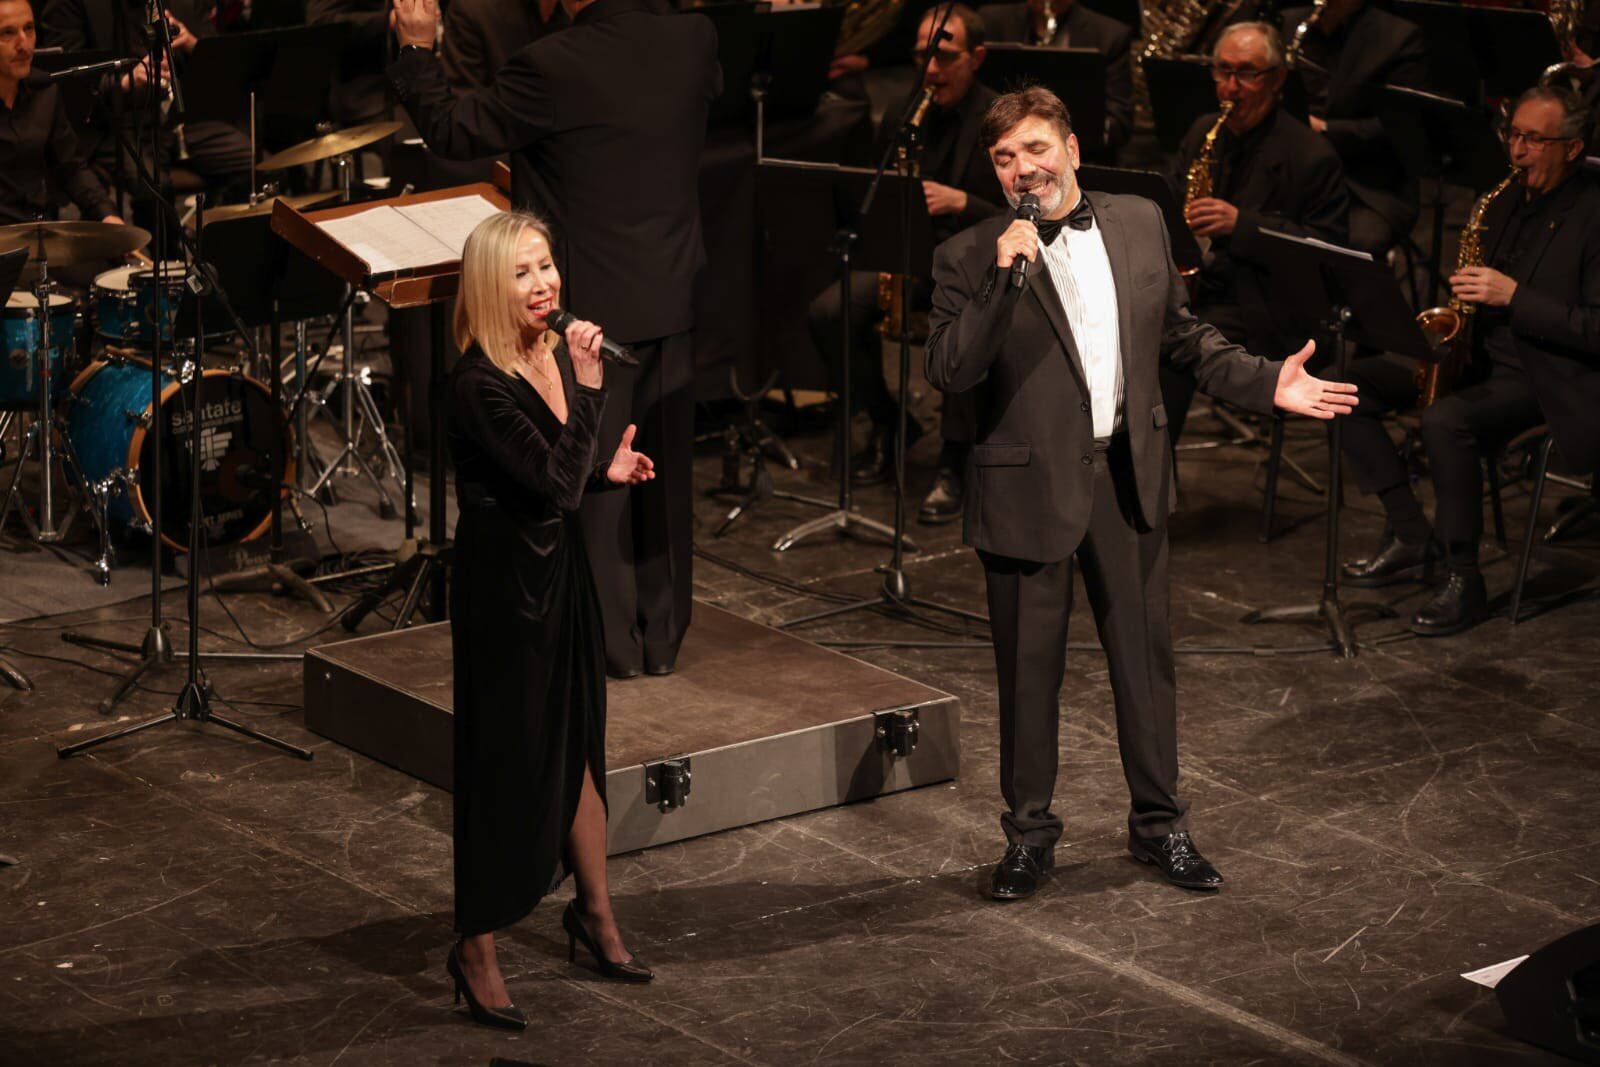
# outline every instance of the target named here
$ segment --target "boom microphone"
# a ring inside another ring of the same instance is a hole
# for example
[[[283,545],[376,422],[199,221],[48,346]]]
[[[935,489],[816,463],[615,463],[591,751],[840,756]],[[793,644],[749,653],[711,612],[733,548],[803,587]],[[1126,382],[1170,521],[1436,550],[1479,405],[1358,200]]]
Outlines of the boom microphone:
[[[617,365],[631,367],[638,367],[638,361],[625,346],[621,346],[608,339],[602,338],[600,347],[603,357]],[[564,334],[568,327],[579,320],[569,311],[559,308],[555,308],[546,314],[545,319],[550,328]]]

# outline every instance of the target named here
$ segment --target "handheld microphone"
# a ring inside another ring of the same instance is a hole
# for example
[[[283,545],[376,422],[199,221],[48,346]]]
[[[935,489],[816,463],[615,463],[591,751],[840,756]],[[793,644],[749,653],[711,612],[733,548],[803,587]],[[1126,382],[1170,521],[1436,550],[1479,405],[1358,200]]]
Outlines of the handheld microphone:
[[[603,337],[600,346],[603,357],[613,363],[621,366],[638,367],[638,361],[627,348]],[[578,320],[572,313],[564,309],[556,308],[546,314],[545,319],[550,328],[564,334],[568,327]]]
[[[1016,217],[1036,224],[1041,214],[1041,205],[1038,197],[1032,193],[1026,193],[1021,196],[1016,212]],[[1019,289],[1023,286],[1029,261],[1026,257],[1019,255],[1011,263],[1010,286]]]

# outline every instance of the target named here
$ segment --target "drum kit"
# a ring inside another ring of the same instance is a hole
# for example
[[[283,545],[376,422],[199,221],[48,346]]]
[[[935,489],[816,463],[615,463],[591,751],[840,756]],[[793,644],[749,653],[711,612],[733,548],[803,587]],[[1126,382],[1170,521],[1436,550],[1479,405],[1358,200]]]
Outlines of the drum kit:
[[[146,501],[157,478],[165,501],[188,500],[193,489],[187,442],[193,426],[182,386],[200,367],[191,315],[179,315],[192,287],[184,261],[133,262],[97,273],[85,294],[73,294],[53,280],[50,272],[125,259],[149,245],[149,231],[120,223],[40,221],[0,227],[0,254],[23,248],[35,270],[32,282],[6,298],[0,343],[0,452],[14,424],[19,448],[0,511],[0,535],[4,534],[14,507],[34,542],[61,543],[78,513],[88,514],[99,533],[99,553],[92,566],[99,583],[110,583],[113,533],[156,533]],[[329,414],[344,448],[334,463],[323,463],[310,450],[302,414],[299,435],[262,378],[243,366],[204,370],[205,398],[201,414],[200,523],[212,548],[255,540],[267,533],[278,493],[295,505],[294,492],[321,492],[334,474],[375,473],[355,446],[357,418],[373,430],[381,465],[398,480],[399,460],[366,385],[367,371],[353,365],[354,325],[347,309],[343,325],[344,360],[324,389],[312,391],[297,382],[303,408]],[[377,123],[314,138],[265,159],[260,169],[275,170],[328,159],[346,174],[340,191],[349,196],[350,153],[391,135],[399,123]],[[160,532],[162,543],[179,553],[188,550],[190,520],[184,509],[170,506]],[[273,199],[255,199],[207,212],[206,224],[271,212]],[[296,490],[296,456],[308,453],[306,463],[318,477],[309,490]],[[32,457],[40,474],[32,503],[24,499],[21,475]],[[55,487],[59,477],[73,499],[58,523]],[[160,405],[153,404],[153,355],[162,352]],[[297,207],[336,195],[325,192],[284,198]],[[332,394],[343,388],[343,412],[330,411]],[[304,366],[304,352],[297,343],[297,366]]]

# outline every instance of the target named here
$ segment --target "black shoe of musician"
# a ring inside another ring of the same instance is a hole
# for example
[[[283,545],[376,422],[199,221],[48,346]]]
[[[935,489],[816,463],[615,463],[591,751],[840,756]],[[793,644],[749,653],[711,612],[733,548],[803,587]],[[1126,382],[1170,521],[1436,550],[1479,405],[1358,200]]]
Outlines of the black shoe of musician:
[[[990,894],[994,899],[1010,901],[1025,899],[1033,895],[1042,883],[1047,880],[1053,867],[1053,848],[1012,843],[991,875]]]
[[[1199,853],[1186,830],[1159,837],[1142,838],[1130,834],[1128,847],[1131,854],[1137,861],[1159,867],[1169,882],[1180,887],[1201,890],[1218,890],[1226,883],[1220,873]]]
[[[868,446],[854,457],[853,480],[855,485],[870,486],[894,481],[896,456],[895,443],[895,427],[893,423],[875,425]],[[913,419],[907,419],[907,434],[910,446],[914,446],[926,431]]]
[[[1467,630],[1487,619],[1489,613],[1486,586],[1481,574],[1475,570],[1453,570],[1431,600],[1414,613],[1411,623],[1412,632],[1427,636],[1447,636]]]
[[[921,503],[917,520],[924,525],[945,524],[961,517],[963,509],[964,485],[962,472],[950,467],[941,467],[938,472],[933,487]]]
[[[1416,579],[1431,580],[1434,563],[1441,557],[1438,543],[1431,539],[1419,544],[1406,543],[1391,532],[1377,552],[1368,558],[1355,560],[1344,564],[1341,571],[1343,581],[1352,586],[1366,588],[1378,587]]]

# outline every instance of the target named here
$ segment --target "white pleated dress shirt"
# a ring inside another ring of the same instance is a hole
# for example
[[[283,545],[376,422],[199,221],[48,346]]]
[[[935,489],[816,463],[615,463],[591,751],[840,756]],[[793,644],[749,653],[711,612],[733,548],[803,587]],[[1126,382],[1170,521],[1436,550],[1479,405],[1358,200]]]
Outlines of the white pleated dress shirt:
[[[1042,257],[1065,314],[1080,356],[1089,387],[1095,438],[1109,437],[1122,426],[1123,379],[1121,366],[1118,297],[1101,229],[1096,221],[1088,230],[1078,230],[1064,224],[1053,243],[1040,245]]]

